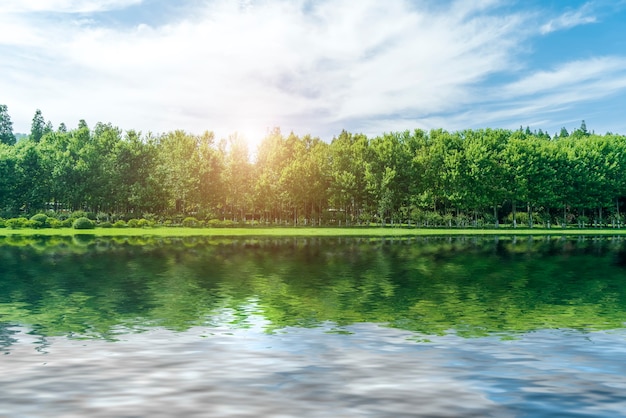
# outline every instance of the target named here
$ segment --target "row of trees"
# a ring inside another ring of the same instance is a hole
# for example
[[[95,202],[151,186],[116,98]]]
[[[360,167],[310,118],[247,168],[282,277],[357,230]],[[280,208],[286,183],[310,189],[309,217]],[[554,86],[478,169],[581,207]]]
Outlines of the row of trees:
[[[584,123],[570,135],[565,129],[551,137],[541,131],[488,129],[449,132],[444,130],[395,132],[372,138],[343,131],[329,143],[310,136],[283,135],[278,128],[268,133],[251,157],[247,144],[237,133],[218,141],[210,131],[196,136],[179,130],[159,135],[122,130],[110,124],[98,123],[91,130],[83,120],[71,131],[62,123],[56,130],[37,110],[30,136],[15,142],[5,105],[0,111],[0,217],[29,215],[46,210],[63,211],[83,210],[123,217],[193,215],[200,219],[226,219],[234,221],[291,224],[335,224],[404,223],[427,226],[464,226],[505,223],[579,224],[621,222],[626,186],[626,137],[612,134],[598,135],[588,132]]]

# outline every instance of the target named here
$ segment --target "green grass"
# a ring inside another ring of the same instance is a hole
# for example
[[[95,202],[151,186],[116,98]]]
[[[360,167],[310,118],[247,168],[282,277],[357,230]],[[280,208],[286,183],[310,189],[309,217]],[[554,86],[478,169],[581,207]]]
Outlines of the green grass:
[[[463,229],[391,228],[368,227],[332,228],[281,227],[277,228],[260,227],[240,228],[195,228],[173,227],[158,227],[156,228],[98,228],[91,230],[78,230],[70,228],[50,229],[16,229],[0,228],[0,236],[8,236],[12,235],[31,236],[39,235],[48,236],[65,236],[82,235],[107,236],[163,236],[168,237],[203,236],[278,236],[282,237],[295,236],[320,236],[330,236],[339,237],[343,236],[378,237],[462,235],[551,235],[555,236],[566,235],[591,235],[595,236],[604,235],[626,235],[626,229],[602,229],[554,228],[550,229],[534,228]]]

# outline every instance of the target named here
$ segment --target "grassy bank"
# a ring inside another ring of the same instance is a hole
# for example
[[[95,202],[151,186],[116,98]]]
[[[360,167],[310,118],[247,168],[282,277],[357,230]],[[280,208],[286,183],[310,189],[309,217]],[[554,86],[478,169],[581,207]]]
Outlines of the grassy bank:
[[[10,236],[14,235],[29,236],[41,235],[46,236],[62,236],[83,235],[106,236],[166,236],[174,237],[197,236],[302,236],[360,236],[383,237],[416,236],[475,235],[547,235],[558,236],[567,235],[578,236],[582,235],[601,236],[626,235],[626,229],[604,229],[594,228],[586,229],[570,228],[566,229],[558,228],[547,229],[539,228],[527,228],[469,229],[384,228],[376,227],[365,228],[361,227],[341,228],[262,228],[196,228],[174,227],[158,227],[154,228],[100,228],[85,230],[80,230],[69,228],[17,229],[0,228],[0,236]]]

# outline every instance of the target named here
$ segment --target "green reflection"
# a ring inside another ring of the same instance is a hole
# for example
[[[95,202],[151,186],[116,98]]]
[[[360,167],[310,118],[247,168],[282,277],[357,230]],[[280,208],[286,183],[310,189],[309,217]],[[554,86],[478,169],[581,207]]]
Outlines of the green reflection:
[[[626,317],[626,242],[620,238],[496,238],[434,237],[387,240],[366,238],[259,238],[237,239],[128,237],[109,239],[83,236],[79,239],[68,237],[0,237],[0,344],[9,345],[11,325],[25,325],[41,336],[63,335],[77,337],[115,339],[118,334],[159,326],[181,331],[199,325],[239,328],[261,326],[269,332],[288,327],[332,326],[331,332],[343,332],[342,326],[363,322],[377,323],[430,335],[454,332],[467,338],[497,333],[507,336],[544,328],[568,328],[588,330],[623,328]]]

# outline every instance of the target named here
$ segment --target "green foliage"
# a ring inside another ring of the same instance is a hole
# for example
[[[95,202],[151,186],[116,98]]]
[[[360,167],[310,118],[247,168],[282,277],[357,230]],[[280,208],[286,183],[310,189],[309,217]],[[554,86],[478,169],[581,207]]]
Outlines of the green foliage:
[[[38,229],[42,228],[42,226],[41,222],[32,220],[33,219],[28,219],[24,224],[24,228]]]
[[[35,215],[30,218],[30,221],[32,221],[32,227],[35,228],[40,228],[49,227],[50,225],[48,221],[48,217],[46,214],[40,213]]]
[[[60,220],[54,218],[50,218],[49,220],[48,218],[48,223],[51,228],[60,228],[64,226],[64,222]]]
[[[570,134],[565,130],[554,138],[528,127],[519,130],[487,129],[450,132],[444,130],[392,132],[372,138],[343,131],[329,143],[308,136],[284,135],[277,128],[268,133],[256,151],[256,159],[251,163],[247,143],[237,134],[219,142],[210,131],[196,136],[180,130],[157,136],[119,129],[111,124],[97,123],[91,130],[83,120],[76,129],[52,130],[37,110],[30,140],[21,140],[14,145],[0,144],[0,215],[8,219],[53,208],[58,212],[45,213],[62,221],[84,217],[100,222],[128,221],[142,213],[146,222],[132,221],[130,226],[147,228],[167,218],[174,220],[163,225],[183,225],[189,213],[196,221],[186,220],[186,226],[228,227],[228,221],[238,225],[328,225],[337,226],[409,224],[424,227],[480,227],[482,218],[490,225],[507,221],[508,215],[521,209],[534,215],[517,221],[522,226],[556,219],[583,226],[577,218],[585,215],[593,222],[618,222],[626,211],[626,137],[612,134],[600,135],[589,132],[584,122]],[[0,133],[3,119],[7,108],[0,106]]]
[[[98,222],[110,222],[110,217],[108,213],[104,212],[98,212],[95,217]]]
[[[112,222],[105,221],[98,224],[98,226],[102,228],[111,228],[114,226],[110,223]]]
[[[79,217],[73,222],[72,226],[74,229],[78,229],[82,230],[87,229],[94,229],[95,227],[95,223],[86,217]]]
[[[183,220],[182,225],[185,227],[196,227],[198,224],[198,220],[194,217],[187,217]]]
[[[518,225],[528,225],[530,220],[529,216],[527,212],[516,212],[516,219]],[[532,215],[533,223],[536,224],[542,224],[545,222],[544,217],[540,214],[535,211]],[[509,213],[505,219],[508,224],[513,224],[513,213]]]
[[[0,104],[0,144],[15,145],[16,139],[13,133],[12,122],[10,117],[8,113],[8,108],[5,104]]]
[[[204,226],[211,228],[229,228],[236,227],[237,223],[231,220],[223,220],[217,219],[213,218],[215,219],[211,219],[204,224]]]
[[[129,220],[128,219],[127,226],[130,228],[139,228],[139,220],[134,218],[133,218]]]
[[[45,120],[43,117],[41,110],[37,109],[32,121],[31,128],[30,139],[35,142],[39,142],[43,136],[45,131],[46,125]]]
[[[154,227],[154,221],[149,220],[145,219],[141,218],[143,219],[139,219],[137,223],[137,227],[142,228]]]
[[[5,222],[6,227],[12,229],[18,229],[26,226],[28,219],[23,217],[18,217],[20,218],[15,218],[7,219]]]
[[[83,217],[88,217],[88,215],[86,211],[80,210],[78,210],[71,213],[70,217],[76,219]]]
[[[153,213],[144,213],[142,216],[142,218],[148,221],[156,222],[157,218],[157,215]]]
[[[85,217],[92,221],[97,221],[98,217],[96,213],[82,210],[76,210],[78,211],[73,211],[70,216],[70,218],[75,219],[82,218],[80,217]]]
[[[127,226],[126,222],[123,220],[117,220],[113,225],[114,228],[126,228]]]

